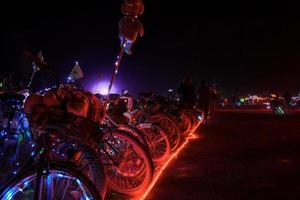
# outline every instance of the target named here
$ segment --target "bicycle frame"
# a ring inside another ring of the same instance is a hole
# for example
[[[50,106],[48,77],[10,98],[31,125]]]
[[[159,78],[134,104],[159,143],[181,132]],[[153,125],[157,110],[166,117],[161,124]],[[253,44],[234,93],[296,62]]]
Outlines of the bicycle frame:
[[[50,164],[52,160],[51,155],[51,150],[53,143],[53,138],[48,135],[44,134],[39,137],[38,142],[39,140],[39,142],[37,146],[41,147],[36,151],[36,157],[39,156],[38,159],[38,168],[36,180],[36,187],[34,195],[34,200],[40,200],[44,199],[48,200],[52,200],[54,196],[53,191],[53,182],[52,177],[49,176],[50,172]],[[92,152],[97,154],[97,149],[91,148],[89,151],[85,146],[82,148],[75,148],[77,149],[82,152],[84,151],[87,152],[93,151]],[[47,188],[47,193],[43,195],[44,190],[43,189],[43,185],[45,184],[44,180],[46,180]],[[81,170],[83,170],[90,164],[88,163],[82,167]],[[59,142],[66,144],[67,142],[63,140]],[[66,160],[70,161],[71,157]],[[77,145],[72,145],[72,147],[76,146]],[[96,157],[95,155],[95,161],[96,159],[97,155]],[[82,149],[86,149],[86,151],[84,150]]]

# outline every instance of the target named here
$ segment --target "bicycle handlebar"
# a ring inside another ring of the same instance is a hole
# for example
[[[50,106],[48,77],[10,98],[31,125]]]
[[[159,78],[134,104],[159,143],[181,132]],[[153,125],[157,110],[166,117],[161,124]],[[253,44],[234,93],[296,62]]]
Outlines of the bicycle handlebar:
[[[26,51],[23,54],[25,58],[26,58],[32,61],[39,69],[40,70],[50,74],[51,75],[55,78],[56,83],[55,83],[57,88],[59,88],[60,83],[59,80],[57,71],[54,68],[44,61],[40,59],[35,56],[33,56],[30,52]]]

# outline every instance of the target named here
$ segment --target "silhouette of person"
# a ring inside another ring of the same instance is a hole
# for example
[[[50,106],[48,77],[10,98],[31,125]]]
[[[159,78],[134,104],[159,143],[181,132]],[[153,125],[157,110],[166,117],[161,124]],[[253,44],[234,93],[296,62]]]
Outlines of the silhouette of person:
[[[210,102],[209,115],[212,116],[215,110],[217,102],[218,96],[218,92],[216,88],[216,85],[212,85],[210,88]]]
[[[201,86],[199,87],[197,92],[198,100],[199,107],[204,111],[204,120],[206,121],[208,116],[210,100],[210,89],[206,82],[204,81],[202,81],[201,84]]]
[[[180,96],[181,101],[184,105],[188,106],[192,106],[194,104],[195,100],[195,87],[192,81],[191,75],[186,74],[178,89],[178,93]]]

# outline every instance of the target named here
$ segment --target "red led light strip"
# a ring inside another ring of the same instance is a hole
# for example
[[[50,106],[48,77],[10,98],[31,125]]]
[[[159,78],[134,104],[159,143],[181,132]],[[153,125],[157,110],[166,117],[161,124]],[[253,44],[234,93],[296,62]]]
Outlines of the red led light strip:
[[[156,184],[163,173],[164,171],[173,159],[178,156],[178,155],[189,142],[192,138],[193,139],[199,138],[199,136],[194,134],[194,133],[202,122],[201,120],[197,125],[190,133],[186,138],[184,142],[170,157],[160,168],[156,175],[153,179],[153,180],[145,192],[141,197],[137,197],[133,199],[136,200],[145,200],[147,196],[148,196],[155,185]]]

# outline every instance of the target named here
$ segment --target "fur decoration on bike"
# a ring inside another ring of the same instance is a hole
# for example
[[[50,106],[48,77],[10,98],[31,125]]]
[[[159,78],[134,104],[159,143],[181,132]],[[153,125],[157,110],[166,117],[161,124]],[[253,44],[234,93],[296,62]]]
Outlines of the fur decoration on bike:
[[[135,41],[137,40],[138,36],[142,37],[144,35],[144,31],[143,24],[138,20],[138,16],[142,15],[144,11],[144,5],[142,1],[143,0],[124,0],[124,1],[121,7],[121,11],[124,15],[119,22],[119,35],[121,48],[123,48],[125,52],[129,55],[133,54],[131,48]]]
[[[89,92],[75,89],[68,86],[64,86],[56,90],[51,90],[47,92],[43,95],[37,94],[33,94],[28,97],[25,103],[24,107],[25,113],[31,116],[33,112],[39,113],[42,117],[43,110],[39,111],[34,106],[38,105],[42,105],[48,107],[59,108],[69,114],[88,119],[95,122],[100,123],[103,121],[105,114],[105,110],[104,103],[99,100],[96,96]]]
[[[136,17],[143,14],[144,10],[144,5],[142,1],[140,0],[125,0],[121,6],[121,10],[122,14],[130,16],[132,16]]]
[[[135,42],[138,36],[142,37],[144,33],[144,29],[142,24],[137,18],[126,16],[125,16],[120,20],[119,24],[120,34],[120,39],[124,39],[133,43],[134,42]]]

